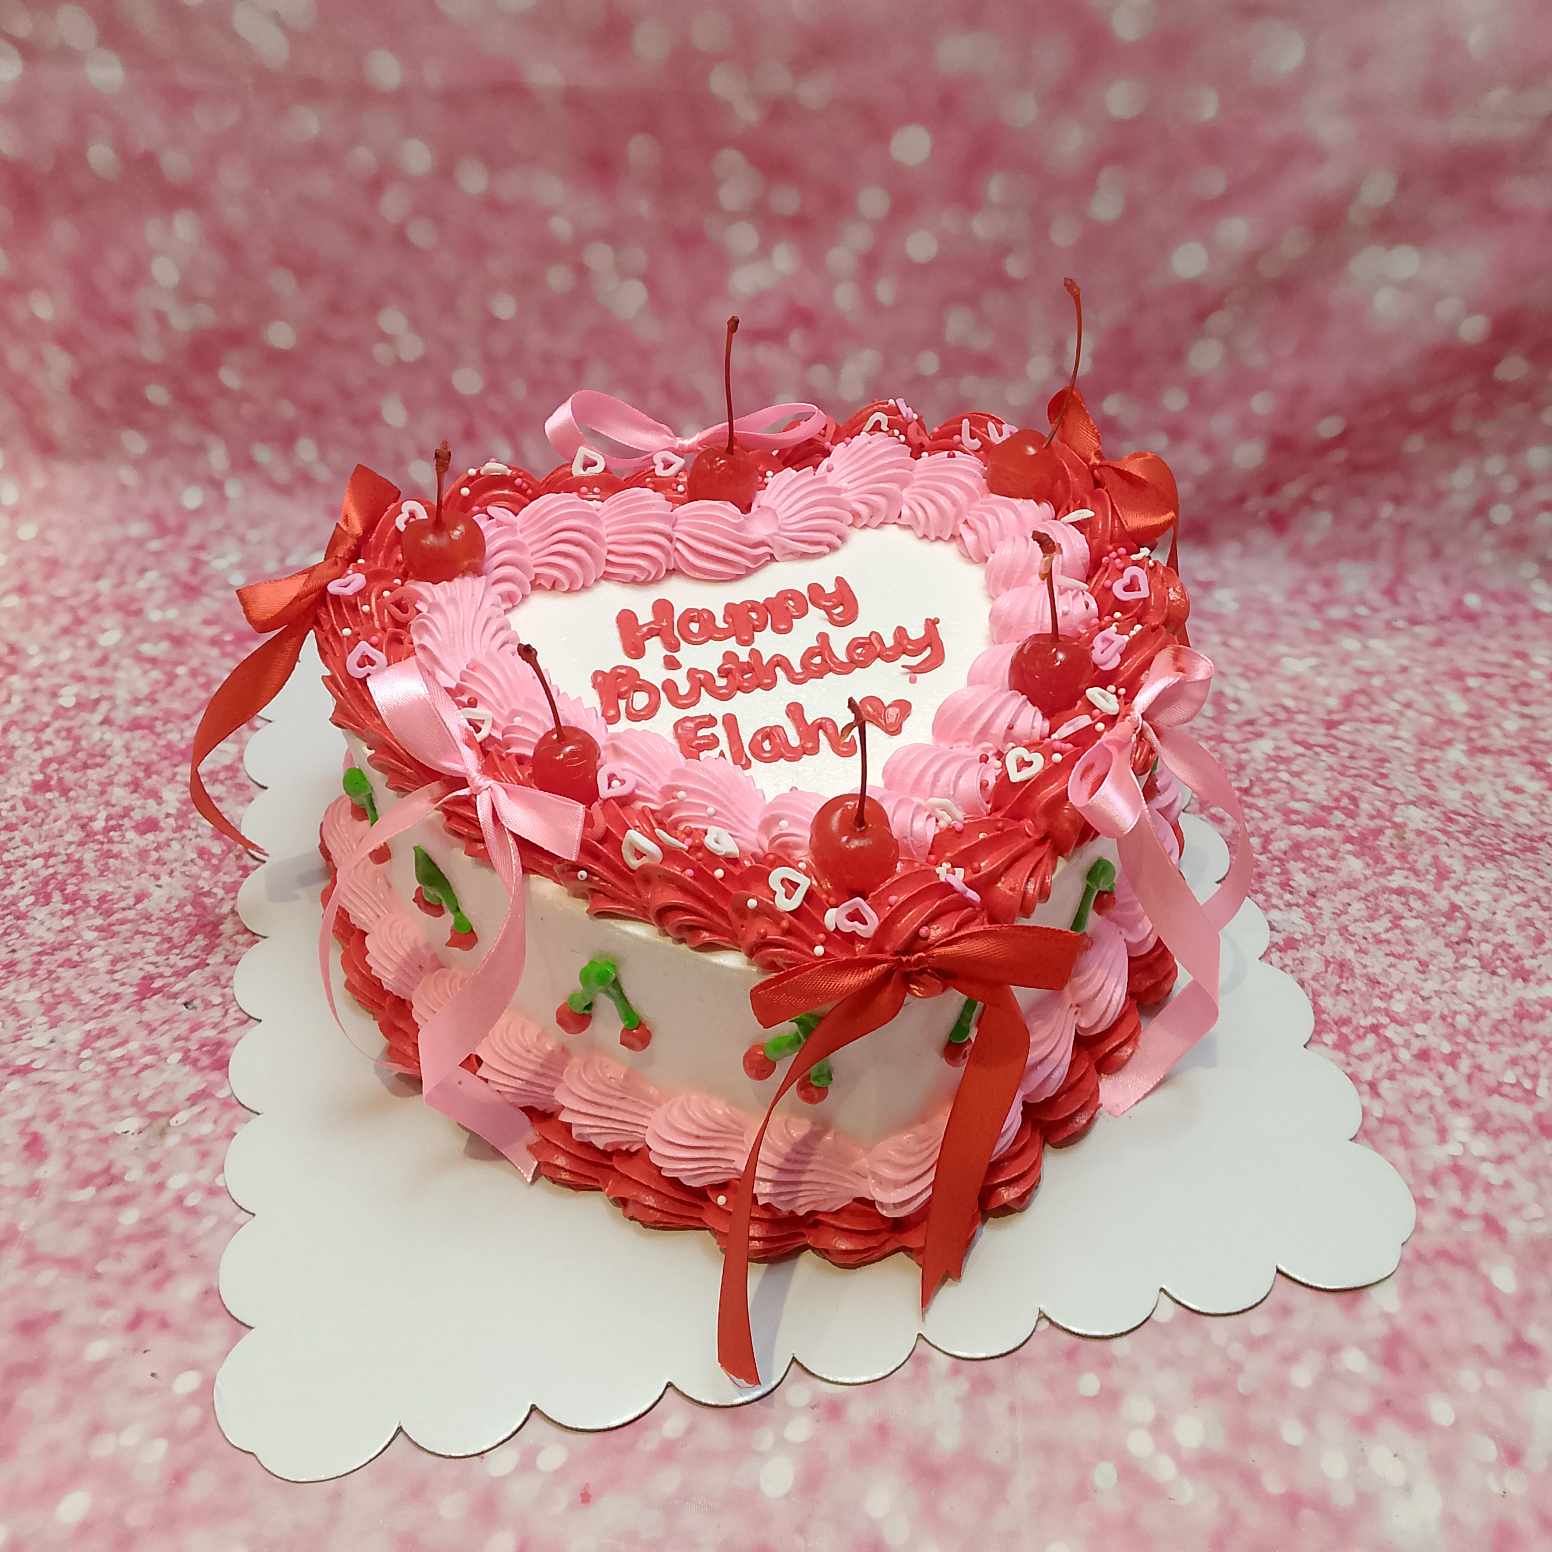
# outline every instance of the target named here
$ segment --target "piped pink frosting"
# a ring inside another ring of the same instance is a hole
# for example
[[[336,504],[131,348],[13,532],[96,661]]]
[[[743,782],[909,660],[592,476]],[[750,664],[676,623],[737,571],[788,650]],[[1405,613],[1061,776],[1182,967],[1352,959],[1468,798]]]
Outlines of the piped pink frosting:
[[[749,517],[749,530],[764,537],[774,561],[788,561],[816,558],[839,548],[848,536],[855,518],[852,502],[841,486],[825,478],[817,469],[783,469],[772,476],[754,501]]]
[[[1048,725],[1044,715],[1028,699],[1012,690],[972,685],[951,693],[938,708],[932,724],[933,737],[940,744],[964,745],[974,749],[991,749],[1040,741],[1046,736]]]
[[[758,824],[756,838],[759,849],[796,859],[806,856],[809,850],[809,836],[813,817],[826,800],[823,795],[799,789],[790,789],[769,801],[765,806]],[[886,438],[877,438],[873,440],[891,440]]]
[[[741,846],[753,849],[757,843],[760,823],[766,807],[766,798],[751,776],[727,760],[681,761],[660,790],[660,811],[671,826],[703,830],[716,825],[728,831]]]
[[[984,467],[977,458],[964,454],[942,452],[928,454],[916,460],[914,476],[904,493],[899,521],[924,539],[947,540],[954,537],[968,508],[985,494]]]
[[[1048,591],[1043,582],[1032,582],[1011,589],[992,601],[989,619],[990,633],[996,642],[1017,642],[1034,633],[1048,633],[1051,625]],[[1064,636],[1077,636],[1098,619],[1098,605],[1085,583],[1058,575],[1057,603],[1059,632]]]
[[[554,1107],[556,1094],[570,1058],[565,1046],[511,1009],[495,1025],[478,1048],[482,1079],[517,1104],[549,1110]]]
[[[603,757],[599,774],[600,793],[604,797],[628,797],[641,802],[654,803],[684,761],[676,745],[661,735],[645,729],[624,729],[610,732],[602,744]]]
[[[867,435],[853,438],[834,450],[820,467],[820,471],[843,488],[854,510],[853,522],[859,527],[870,528],[896,522],[900,516],[905,491],[915,478],[916,463],[907,446],[896,438]]]
[[[486,551],[483,572],[494,598],[501,609],[510,610],[522,602],[532,590],[534,579],[534,566],[529,546],[521,530],[521,517],[508,508],[497,505],[475,512],[475,519],[485,539]]]
[[[967,818],[987,813],[988,800],[1000,767],[973,748],[922,743],[900,746],[889,758],[884,767],[885,780],[890,787],[925,799],[936,796],[948,798]]]
[[[599,506],[572,493],[559,492],[538,496],[521,513],[522,531],[532,558],[536,586],[563,591],[573,591],[592,585],[603,573],[605,557],[604,526]]]
[[[1086,1034],[1107,1028],[1119,1014],[1127,996],[1128,968],[1127,942],[1121,931],[1104,916],[1091,915],[1086,931],[1089,943],[1079,957],[1066,990],[1075,1010],[1078,1030]]]
[[[701,1187],[728,1180],[742,1173],[753,1132],[749,1117],[721,1099],[705,1094],[680,1094],[653,1112],[644,1136],[649,1156],[659,1168],[692,1186]]]
[[[427,975],[440,965],[418,925],[409,920],[402,912],[396,910],[381,917],[377,923],[366,930],[366,955],[368,966],[383,985],[396,996],[408,998]]]
[[[555,1093],[560,1117],[580,1140],[601,1148],[634,1150],[643,1146],[652,1117],[665,1100],[661,1092],[631,1069],[597,1054],[588,1054],[569,1062]]]
[[[673,507],[659,491],[634,487],[614,492],[601,504],[600,513],[605,549],[602,575],[606,580],[643,583],[662,579],[673,565]]]
[[[492,583],[483,575],[469,575],[442,584],[415,584],[416,612],[410,623],[410,634],[416,655],[444,688],[451,690],[470,665],[478,665],[515,648],[517,638],[506,615],[493,596]]]
[[[1145,911],[1124,868],[1118,874],[1114,889],[1114,903],[1105,917],[1125,938],[1129,953],[1137,955],[1151,949],[1157,940],[1157,933]],[[1180,847],[1173,830],[1162,812],[1150,808],[1150,819],[1154,832],[1171,861],[1179,864]],[[1180,794],[1181,789],[1175,787],[1172,796]]]
[[[388,916],[401,909],[385,868],[363,866],[338,885],[340,903],[357,926],[369,932]],[[370,827],[348,798],[342,795],[331,803],[325,811],[320,829],[320,836],[330,857],[337,866],[363,841]]]
[[[771,558],[771,547],[761,531],[750,522],[749,516],[728,501],[690,501],[676,508],[673,533],[675,567],[687,576],[701,580],[726,581],[747,575]]]
[[[1034,999],[1025,1012],[1025,1022],[1030,1034],[1030,1047],[1020,1091],[1024,1099],[1036,1102],[1057,1092],[1065,1080],[1070,1065],[1077,1025],[1076,1010],[1064,990],[1046,992]]]
[[[862,1152],[855,1144],[823,1126],[800,1117],[777,1115],[772,1121],[763,1145],[756,1176],[756,1196],[779,1210],[798,1213],[835,1210],[863,1193],[865,1177]]]

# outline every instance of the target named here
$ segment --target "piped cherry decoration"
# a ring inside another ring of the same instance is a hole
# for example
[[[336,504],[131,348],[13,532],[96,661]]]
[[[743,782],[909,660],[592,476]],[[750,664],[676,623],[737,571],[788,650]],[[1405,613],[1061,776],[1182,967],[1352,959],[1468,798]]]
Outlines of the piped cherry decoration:
[[[1048,535],[1038,532],[1033,536],[1044,556],[1041,569],[1047,586],[1051,622],[1049,634],[1028,636],[1014,652],[1009,668],[1009,685],[1049,716],[1070,706],[1081,698],[1092,670],[1092,655],[1089,647],[1060,637],[1055,579],[1056,544]]]
[[[847,700],[854,719],[849,727],[857,733],[860,761],[859,788],[856,794],[849,793],[827,800],[815,814],[810,831],[810,853],[815,869],[832,892],[863,897],[893,876],[899,861],[900,849],[882,804],[867,794],[867,759],[866,720],[856,698]]]
[[[731,376],[732,339],[739,327],[739,318],[735,315],[726,320],[724,382],[727,419],[727,441],[725,447],[707,447],[696,455],[687,477],[686,496],[688,500],[719,500],[729,502],[746,513],[768,476],[780,467],[774,459],[753,449],[738,446],[735,436]]]
[[[537,650],[529,643],[521,643],[516,650],[538,678],[552,714],[553,726],[536,741],[532,756],[532,772],[535,785],[541,789],[589,805],[598,800],[598,776],[601,754],[598,744],[584,729],[562,722],[555,696],[540,665]]]
[[[987,487],[994,494],[1023,499],[1050,500],[1059,514],[1082,505],[1087,492],[1094,488],[1093,476],[1082,458],[1055,440],[1075,391],[1081,357],[1083,334],[1081,294],[1077,283],[1068,277],[1063,283],[1074,303],[1077,322],[1074,356],[1067,393],[1062,397],[1062,407],[1048,433],[1022,427],[991,450],[987,462]]]
[[[446,582],[481,569],[485,561],[486,545],[483,533],[472,514],[466,512],[444,519],[443,503],[444,483],[451,459],[449,444],[444,440],[435,451],[436,497],[434,513],[405,522],[401,537],[402,552],[407,573],[416,580],[435,583]]]

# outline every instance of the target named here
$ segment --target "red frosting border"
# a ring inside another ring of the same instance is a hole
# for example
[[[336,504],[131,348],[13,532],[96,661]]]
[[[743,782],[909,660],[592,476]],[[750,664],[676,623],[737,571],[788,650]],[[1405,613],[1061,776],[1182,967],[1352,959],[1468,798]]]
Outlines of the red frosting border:
[[[1174,985],[1177,964],[1167,948],[1161,943],[1130,962],[1129,994],[1117,1019],[1104,1030],[1076,1037],[1072,1064],[1059,1092],[1042,1101],[1027,1104],[1013,1143],[991,1166],[980,1195],[980,1220],[1021,1210],[1028,1206],[1040,1182],[1044,1147],[1068,1147],[1088,1132],[1099,1110],[1099,1076],[1119,1070],[1134,1052],[1141,1029],[1138,1007],[1162,1000]],[[663,1174],[642,1150],[603,1151],[579,1140],[558,1117],[522,1106],[537,1130],[532,1149],[542,1178],[574,1190],[599,1190],[628,1218],[652,1229],[705,1229],[724,1245],[728,1227],[728,1185],[694,1188]],[[756,1202],[751,1225],[751,1259],[770,1262],[808,1248],[839,1267],[862,1266],[900,1251],[920,1260],[927,1213],[926,1205],[904,1218],[888,1218],[873,1204],[858,1199],[835,1211],[791,1215]],[[365,933],[340,909],[333,930],[341,946],[346,991],[375,1019],[387,1043],[386,1061],[409,1076],[418,1075],[418,1028],[410,1003],[387,990],[368,965]],[[471,1056],[464,1065],[477,1072],[478,1058]]]

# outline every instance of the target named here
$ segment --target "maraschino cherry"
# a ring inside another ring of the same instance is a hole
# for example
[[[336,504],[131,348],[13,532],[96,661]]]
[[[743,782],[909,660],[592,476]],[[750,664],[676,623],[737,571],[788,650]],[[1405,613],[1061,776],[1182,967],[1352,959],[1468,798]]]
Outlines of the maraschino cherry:
[[[1050,500],[1059,513],[1080,505],[1086,492],[1093,487],[1093,478],[1083,460],[1067,448],[1054,442],[1075,392],[1081,358],[1083,335],[1081,293],[1077,283],[1068,277],[1063,284],[1073,300],[1076,314],[1076,341],[1068,389],[1054,423],[1046,434],[1022,427],[992,449],[987,462],[987,486],[994,493],[1012,498]]]
[[[445,439],[435,451],[436,496],[435,513],[406,522],[402,530],[402,551],[407,572],[417,580],[436,583],[449,581],[480,569],[484,564],[486,549],[484,535],[471,513],[462,513],[444,520],[443,505],[443,488],[452,455]]]
[[[893,876],[901,853],[883,805],[867,794],[867,762],[866,721],[856,698],[847,700],[854,719],[850,726],[858,738],[860,760],[859,789],[855,795],[848,793],[826,801],[815,814],[810,831],[810,854],[817,872],[832,891],[863,897]]]
[[[735,314],[727,320],[725,341],[724,382],[727,419],[727,439],[725,447],[707,447],[697,454],[688,473],[686,495],[688,500],[726,500],[747,513],[766,478],[779,467],[773,459],[753,449],[738,446],[735,435],[731,379],[732,340],[739,327],[739,319]]]
[[[1047,586],[1050,614],[1050,633],[1029,635],[1014,652],[1009,669],[1009,685],[1048,715],[1070,706],[1082,696],[1092,668],[1092,654],[1086,646],[1060,637],[1055,577],[1057,546],[1049,536],[1038,532],[1033,536],[1043,555],[1041,570]]]
[[[551,711],[554,725],[537,740],[532,755],[532,772],[535,785],[541,789],[589,805],[598,800],[598,772],[602,754],[597,743],[584,729],[562,722],[555,696],[540,665],[537,651],[531,644],[521,643],[516,650],[538,678]]]

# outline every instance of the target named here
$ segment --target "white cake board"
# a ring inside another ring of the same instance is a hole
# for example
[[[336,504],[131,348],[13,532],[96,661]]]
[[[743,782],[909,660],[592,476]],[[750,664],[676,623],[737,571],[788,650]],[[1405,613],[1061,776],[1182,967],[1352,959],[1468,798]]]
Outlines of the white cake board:
[[[244,826],[271,854],[239,891],[241,917],[261,938],[237,967],[235,996],[256,1022],[233,1052],[230,1081],[239,1100],[257,1114],[232,1141],[225,1175],[233,1200],[256,1216],[236,1233],[220,1263],[220,1294],[247,1327],[215,1379],[216,1414],[228,1438],[285,1479],[328,1479],[369,1461],[401,1428],[427,1450],[454,1456],[483,1451],[513,1433],[535,1407],[570,1428],[612,1428],[645,1413],[669,1385],[710,1405],[744,1404],[764,1393],[739,1389],[716,1367],[714,1335],[720,1256],[709,1234],[651,1231],[629,1222],[600,1195],[524,1182],[510,1166],[385,1076],[331,1025],[315,970],[322,867],[316,845],[319,816],[338,791],[340,748],[312,651],[247,748],[247,769],[264,787]],[[811,1253],[755,1271],[751,1292],[761,1372],[778,1384],[793,1360],[823,1379],[855,1383],[882,1378],[908,1359],[920,1335],[949,1355],[990,1358],[1020,1346],[1041,1317],[1082,1335],[1119,1335],[1146,1320],[1162,1293],[1203,1314],[1243,1311],[1267,1296],[1277,1272],[1322,1289],[1361,1287],[1392,1273],[1416,1217],[1409,1190],[1385,1160],[1352,1141],[1362,1115],[1352,1083],[1322,1055],[1308,1051],[1311,1005],[1292,979],[1259,961],[1268,937],[1260,909],[1248,902],[1226,932],[1221,1022],[1155,1094],[1123,1118],[1102,1116],[1074,1149],[1045,1151],[1043,1180],[1030,1211],[990,1222],[971,1251],[964,1281],[945,1287],[923,1319],[916,1266],[903,1256],[841,1272]],[[1221,840],[1188,816],[1187,873],[1202,894],[1226,864]],[[340,997],[357,1046],[380,1048],[375,1026]]]

